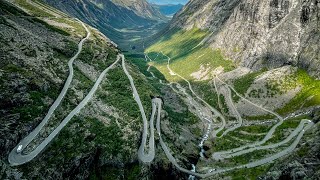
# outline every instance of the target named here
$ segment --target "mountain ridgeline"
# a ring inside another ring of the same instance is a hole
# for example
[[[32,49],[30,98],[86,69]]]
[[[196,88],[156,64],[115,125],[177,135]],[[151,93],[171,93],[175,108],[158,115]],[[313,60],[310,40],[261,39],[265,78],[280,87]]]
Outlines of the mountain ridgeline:
[[[152,4],[152,6],[159,10],[162,14],[167,16],[171,17],[180,10],[183,6],[182,4],[166,4],[164,5]]]
[[[161,14],[159,11],[144,0],[84,0],[80,1],[72,0],[66,1],[58,0],[45,0],[46,3],[74,17],[76,17],[98,29],[124,49],[130,49],[130,47],[134,46],[134,41],[139,40],[153,33],[154,29],[161,27],[161,24],[166,22],[168,18]],[[131,40],[131,44],[127,43]]]

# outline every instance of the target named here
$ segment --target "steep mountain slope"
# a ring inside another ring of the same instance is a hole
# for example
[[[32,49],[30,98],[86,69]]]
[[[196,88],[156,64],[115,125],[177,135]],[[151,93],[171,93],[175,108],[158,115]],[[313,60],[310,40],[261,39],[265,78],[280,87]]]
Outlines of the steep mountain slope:
[[[163,14],[167,16],[171,17],[180,10],[183,6],[182,4],[163,4],[165,5],[152,4],[153,7],[157,9]]]
[[[222,115],[218,119],[219,123],[213,122],[213,133],[213,137],[206,139],[204,154],[194,166],[198,176],[210,179],[220,179],[226,177],[246,179],[269,178],[286,178],[293,179],[298,178],[317,179],[319,172],[319,141],[317,134],[319,127],[319,115],[320,97],[320,53],[319,44],[320,2],[315,0],[304,1],[290,0],[265,0],[259,1],[243,0],[192,0],[178,13],[174,17],[168,27],[147,41],[151,45],[144,51],[153,61],[148,63],[161,72],[165,79],[174,84],[177,83],[195,93],[210,105],[218,109]],[[313,120],[314,124],[311,128],[301,132],[306,132],[301,139],[292,140],[298,136],[291,133],[300,131],[297,129],[305,119]],[[271,162],[265,162],[269,158],[276,158]],[[291,147],[290,152],[284,150]],[[311,149],[310,144],[315,145]]]
[[[142,39],[147,35],[152,35],[157,29],[163,23],[167,20],[160,12],[152,7],[144,0],[96,0],[88,0],[78,1],[74,0],[68,1],[44,0],[50,5],[74,17],[76,17],[98,29],[109,37],[121,47],[127,49],[135,45],[134,42]],[[129,40],[132,43],[128,43]]]
[[[84,41],[79,56],[73,61],[73,77],[65,96],[52,115],[36,137],[21,153],[29,155],[60,124],[65,117],[87,98],[98,78],[106,68],[116,62],[119,51],[113,43],[99,31],[87,25],[83,25],[80,21],[38,1],[18,0],[14,1],[0,1],[0,90],[0,136],[0,179],[110,179],[155,179],[160,177],[175,178],[188,176],[177,171],[172,167],[158,146],[156,148],[157,154],[156,161],[146,166],[138,161],[137,151],[140,144],[143,126],[141,114],[135,100],[132,95],[132,88],[120,62],[116,63],[108,72],[87,104],[81,109],[52,141],[45,147],[43,151],[28,163],[18,166],[10,166],[10,152],[16,153],[20,141],[36,128],[46,115],[49,109],[59,95],[70,73],[70,58],[74,57],[78,49],[77,44],[88,35],[85,26],[91,34],[88,40]],[[123,61],[128,71],[134,80],[147,116],[151,110],[151,102],[150,95],[161,95],[166,103],[162,112],[162,133],[169,147],[177,153],[186,167],[190,166],[190,160],[198,154],[197,139],[204,124],[192,113],[187,104],[168,87],[161,84],[146,71],[144,76],[138,71],[137,66]],[[131,57],[131,61],[137,64],[141,63],[141,59]]]
[[[306,70],[312,77],[306,78],[306,74],[296,70],[291,72],[294,81],[299,81],[287,88],[292,90],[299,87],[305,87],[305,89],[296,92],[286,97],[286,100],[282,103],[287,105],[287,111],[296,110],[301,102],[299,100],[307,99],[309,106],[320,104],[320,97],[317,80],[320,74],[318,66],[320,65],[319,36],[319,1],[304,1],[303,4],[299,1],[262,1],[256,2],[244,1],[244,2],[229,0],[230,1],[215,1],[195,0],[189,2],[173,19],[168,27],[157,35],[159,41],[148,48],[146,52],[151,53],[163,52],[171,58],[171,63],[174,70],[188,79],[195,80],[207,80],[223,73],[233,70],[228,77],[230,80],[239,78],[238,75],[243,75],[251,71],[259,71],[263,72],[290,65]],[[166,75],[166,79],[177,80],[181,78],[170,76],[170,72],[165,67],[167,62],[157,62],[158,67],[162,69],[162,73]],[[302,79],[309,79],[314,83],[304,83]],[[280,108],[280,105],[272,108]],[[286,104],[290,101],[293,103]]]
[[[116,4],[117,4],[126,8],[128,8],[135,12],[138,15],[146,18],[158,20],[165,19],[161,13],[156,9],[151,6],[146,0],[111,0]],[[97,3],[99,4],[100,3],[96,1],[96,3]]]
[[[232,0],[222,1],[216,0],[212,1],[206,0],[193,0],[179,13],[174,17],[170,28],[176,28],[189,29],[196,27],[208,31],[209,34],[202,43],[206,44],[215,49],[221,49],[226,56],[243,66],[255,69],[259,69],[263,67],[279,67],[286,64],[293,64],[306,69],[316,77],[320,77],[319,71],[320,61],[319,53],[320,29],[320,9],[319,1],[315,0],[302,1],[296,0],[272,0],[258,1],[244,0],[246,1]]]

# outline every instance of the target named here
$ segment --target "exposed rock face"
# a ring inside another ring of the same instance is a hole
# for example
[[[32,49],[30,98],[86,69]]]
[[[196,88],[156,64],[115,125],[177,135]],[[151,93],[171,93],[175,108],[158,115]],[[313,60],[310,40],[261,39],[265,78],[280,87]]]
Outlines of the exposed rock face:
[[[294,0],[262,0],[258,1],[252,0],[213,0],[193,0],[188,3],[185,8],[175,16],[171,23],[170,28],[177,28],[190,29],[195,26],[199,28],[209,30],[210,34],[203,42],[216,49],[222,49],[224,54],[240,64],[240,65],[254,69],[265,67],[275,68],[287,64],[298,65],[308,70],[309,73],[319,78],[320,58],[320,4],[319,0],[308,0],[304,1]]]
[[[114,3],[132,10],[133,11],[138,15],[142,17],[153,19],[162,19],[164,18],[162,14],[155,8],[149,4],[146,0],[110,0]],[[100,0],[100,2],[103,2],[103,0]]]

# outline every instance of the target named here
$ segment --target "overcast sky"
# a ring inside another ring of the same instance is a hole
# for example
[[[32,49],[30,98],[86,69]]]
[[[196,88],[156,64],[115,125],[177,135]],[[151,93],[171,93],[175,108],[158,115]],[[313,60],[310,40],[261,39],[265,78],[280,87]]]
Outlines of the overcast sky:
[[[149,2],[157,4],[185,4],[190,0],[148,0]]]

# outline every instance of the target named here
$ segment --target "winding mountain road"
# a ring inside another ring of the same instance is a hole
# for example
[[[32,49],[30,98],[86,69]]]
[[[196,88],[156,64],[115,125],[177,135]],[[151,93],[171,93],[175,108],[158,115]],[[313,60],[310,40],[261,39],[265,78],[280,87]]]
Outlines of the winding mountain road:
[[[226,154],[231,154],[238,151],[241,151],[248,148],[253,148],[261,145],[265,143],[271,138],[275,131],[279,126],[283,124],[284,120],[281,116],[276,113],[271,111],[250,101],[238,93],[234,88],[223,81],[217,76],[216,78],[228,87],[233,91],[235,92],[237,96],[238,96],[244,100],[257,107],[261,109],[274,115],[280,119],[280,121],[271,128],[264,138],[260,141],[250,144],[236,148],[225,151],[217,152],[216,152],[211,156],[215,159],[221,159],[222,156]]]
[[[148,132],[148,123],[144,109],[141,100],[134,84],[133,78],[132,77],[129,73],[126,68],[124,55],[120,55],[122,59],[122,65],[123,69],[129,80],[133,93],[134,98],[138,105],[143,121],[143,130],[142,141],[138,151],[138,157],[142,162],[147,163],[152,162],[155,156],[154,139],[154,124],[153,126],[154,119],[155,109],[154,107],[155,105],[156,104],[152,103],[152,114],[150,120],[150,131],[149,146],[149,150],[147,155],[145,152],[145,148],[147,140]]]
[[[283,123],[284,119],[278,114],[253,103],[242,96],[231,86],[224,82],[219,77],[215,77],[227,87],[225,89],[228,96],[229,103],[235,112],[239,122],[236,126],[225,131],[222,136],[227,133],[234,130],[242,125],[242,119],[232,101],[231,90],[235,92],[238,96],[253,105],[274,115],[281,120],[271,128],[262,141],[256,142],[252,144],[246,145],[227,151],[217,152],[212,155],[212,159],[223,159],[241,155],[260,150],[276,148],[289,143],[295,136],[296,138],[291,145],[279,152],[262,159],[242,165],[238,166],[211,170],[210,173],[201,174],[194,171],[186,169],[180,166],[161,136],[161,120],[162,100],[159,98],[152,98],[152,111],[149,124],[140,98],[132,77],[126,68],[124,55],[120,54],[117,57],[116,61],[102,72],[87,96],[80,102],[76,108],[71,111],[68,115],[51,134],[32,151],[28,154],[22,154],[23,150],[31,143],[48,121],[65,96],[68,89],[73,78],[73,62],[78,57],[82,50],[83,43],[91,36],[90,32],[86,26],[82,23],[87,32],[87,36],[78,43],[78,50],[74,57],[71,58],[68,63],[69,71],[69,75],[60,94],[54,103],[50,108],[47,114],[41,123],[26,137],[12,150],[8,157],[9,163],[13,166],[20,165],[30,161],[43,151],[43,150],[59,133],[75,115],[79,113],[82,108],[84,108],[93,96],[104,78],[107,72],[111,69],[121,60],[123,70],[128,78],[133,92],[133,96],[138,106],[142,117],[143,123],[142,141],[138,151],[138,158],[144,163],[151,163],[155,157],[155,147],[154,122],[156,116],[156,130],[159,137],[160,144],[170,162],[179,170],[188,174],[202,178],[205,178],[216,174],[243,168],[250,168],[269,163],[293,151],[296,147],[306,131],[311,128],[314,124],[312,121],[306,119],[302,120],[297,128],[284,140],[275,144],[263,145],[274,133],[277,127]],[[188,83],[188,87],[194,96],[209,108],[213,114],[213,121],[218,116],[222,121],[222,125],[218,130],[214,130],[214,137],[226,127],[226,121],[223,115],[196,94],[193,89],[190,82],[186,79],[173,71],[170,67],[170,57],[162,53],[162,54],[168,58],[167,67],[171,75],[176,75]],[[210,134],[212,121],[206,119],[209,123],[207,131],[200,144],[203,144]],[[148,151],[146,154],[147,139],[149,134]],[[146,54],[146,61],[148,57],[151,60]]]
[[[64,97],[68,89],[73,78],[73,62],[78,56],[81,52],[84,41],[88,39],[90,35],[90,33],[86,26],[82,23],[86,30],[88,34],[87,34],[86,38],[82,39],[78,46],[78,51],[74,57],[72,57],[68,63],[69,69],[69,75],[63,89],[58,97],[54,103],[50,108],[48,113],[41,123],[27,136],[10,152],[8,159],[9,163],[13,166],[20,165],[30,161],[38,155],[59,133],[75,115],[79,113],[81,109],[85,106],[92,97],[98,88],[106,73],[120,60],[121,56],[118,56],[116,61],[102,72],[92,88],[88,94],[79,104],[76,108],[71,111],[68,115],[51,134],[32,151],[28,154],[23,154],[22,151],[27,147],[29,143],[33,141],[35,137],[36,137],[52,115],[55,110],[59,105]]]
[[[162,138],[161,133],[161,118],[162,100],[158,98],[155,98],[151,100],[153,105],[152,108],[152,112],[154,112],[156,108],[157,110],[157,118],[156,127],[159,138],[160,144],[170,162],[179,170],[190,175],[196,176],[202,178],[206,178],[216,174],[222,173],[238,169],[257,167],[258,166],[269,163],[281,157],[286,155],[294,150],[305,132],[306,131],[313,126],[312,122],[308,120],[306,120],[302,123],[304,126],[304,122],[309,124],[303,128],[300,132],[297,137],[291,145],[285,149],[277,153],[265,158],[246,164],[238,166],[227,168],[213,170],[209,173],[202,174],[200,173],[194,172],[193,170],[189,170],[180,166],[176,160],[171,152],[170,148],[168,147]]]
[[[230,132],[231,132],[242,126],[243,122],[243,120],[240,114],[235,106],[232,98],[232,94],[230,88],[223,86],[221,87],[223,88],[222,91],[223,91],[222,94],[226,97],[226,101],[229,108],[230,107],[231,109],[238,121],[238,123],[234,126],[230,128],[229,127],[226,131],[225,130],[221,136],[224,136]]]
[[[249,168],[251,168],[263,165],[271,162],[286,155],[294,150],[303,136],[305,132],[306,131],[311,128],[314,124],[314,123],[309,120],[303,120],[303,122],[299,125],[299,129],[298,129],[294,132],[300,132],[297,137],[292,144],[285,149],[275,154],[269,156],[265,158],[246,164],[238,166],[227,168],[226,168],[211,170],[210,173],[201,174],[201,173],[194,172],[191,170],[186,169],[180,166],[172,154],[170,149],[166,144],[162,138],[161,135],[161,115],[160,117],[162,107],[162,103],[161,99],[157,98],[153,99],[152,98],[152,102],[157,104],[158,105],[157,110],[158,108],[156,127],[160,140],[160,144],[170,162],[179,170],[190,175],[196,176],[202,178],[206,178],[216,174],[222,173],[238,169]],[[274,147],[280,144],[276,144],[274,145],[269,145]],[[306,126],[303,125],[307,123],[308,125]],[[261,147],[261,149],[262,149],[267,147]],[[282,142],[283,144],[286,142]],[[155,106],[152,107],[155,108]]]
[[[17,165],[22,164],[34,158],[44,147],[40,146],[38,150],[32,154],[28,156],[22,156],[21,153],[33,140],[39,133],[41,130],[47,123],[56,109],[64,98],[70,85],[74,75],[73,64],[74,60],[78,57],[82,50],[83,44],[90,37],[91,33],[87,27],[85,26],[83,22],[81,22],[82,25],[85,29],[87,33],[87,36],[80,41],[78,45],[78,50],[76,54],[69,60],[68,65],[69,70],[69,74],[62,90],[58,97],[50,108],[47,114],[40,124],[27,136],[22,140],[19,143],[11,152],[8,159],[11,165]],[[20,152],[19,154],[17,151],[18,147]]]
[[[233,153],[224,155],[221,157],[215,157],[216,160],[221,159],[234,158],[232,157],[238,156],[252,152],[256,151],[257,150],[261,150],[272,149],[277,148],[289,142],[296,136],[308,129],[313,125],[313,122],[309,120],[305,119],[303,119],[300,123],[298,127],[292,132],[290,134],[286,139],[280,142],[273,144],[261,146],[258,146],[240,151]],[[307,126],[304,125],[307,124]]]
[[[167,69],[169,70],[170,74],[174,76],[175,75],[179,77],[185,81],[186,82],[187,82],[189,89],[194,96],[199,100],[205,104],[213,113],[215,117],[219,117],[222,121],[222,123],[221,127],[217,130],[215,130],[213,137],[215,138],[218,133],[223,130],[226,125],[226,121],[223,115],[216,109],[209,104],[195,93],[190,82],[187,79],[173,71],[170,67],[170,64],[171,58],[165,54],[164,54],[161,52],[163,55],[167,57]],[[211,123],[213,122],[208,120],[210,124]],[[215,121],[215,118],[213,118],[213,121]]]
[[[221,156],[225,154],[229,157],[240,155],[252,152],[254,151],[279,147],[291,141],[295,135],[297,136],[291,145],[279,152],[262,159],[246,164],[238,166],[228,168],[218,169],[212,169],[209,173],[203,174],[194,172],[190,170],[184,168],[179,165],[170,151],[169,147],[166,145],[161,136],[160,120],[161,106],[162,101],[158,99],[153,99],[152,101],[158,103],[158,113],[156,126],[158,134],[160,138],[160,143],[166,155],[169,160],[175,167],[181,171],[197,177],[204,178],[211,176],[215,174],[221,173],[238,169],[256,167],[265,164],[269,163],[281,157],[286,155],[294,150],[303,136],[306,131],[311,128],[314,124],[312,121],[305,119],[301,121],[299,126],[284,140],[278,143],[262,146],[261,145],[271,138],[276,128],[282,124],[284,119],[278,114],[253,103],[242,96],[237,92],[234,88],[227,84],[217,77],[218,80],[222,82],[227,86],[229,90],[228,92],[231,98],[231,92],[230,89],[236,93],[239,97],[247,101],[251,104],[274,115],[280,119],[280,122],[273,126],[262,141],[248,145],[243,146],[226,152],[226,153],[214,154]],[[189,84],[190,91],[194,93],[192,89],[191,85],[184,77],[180,76],[170,69],[170,59],[167,55],[168,61],[167,67],[170,72],[170,74],[179,76]],[[237,113],[238,118],[241,118],[239,113]],[[232,105],[233,104],[232,99],[231,100]],[[232,107],[236,109],[234,105]],[[238,119],[241,120],[242,123],[242,119]],[[304,125],[307,124],[307,126]]]

